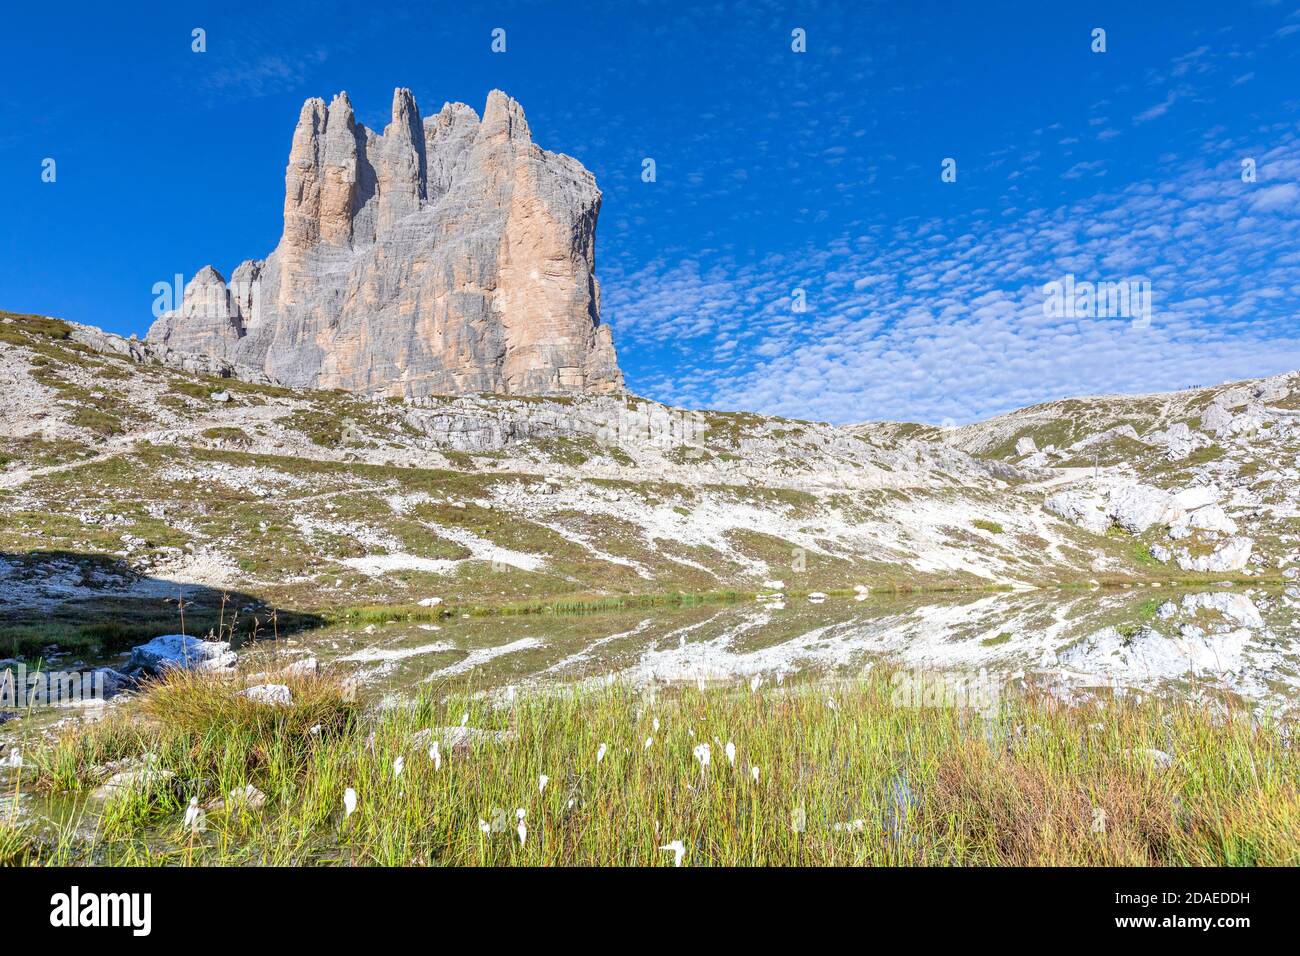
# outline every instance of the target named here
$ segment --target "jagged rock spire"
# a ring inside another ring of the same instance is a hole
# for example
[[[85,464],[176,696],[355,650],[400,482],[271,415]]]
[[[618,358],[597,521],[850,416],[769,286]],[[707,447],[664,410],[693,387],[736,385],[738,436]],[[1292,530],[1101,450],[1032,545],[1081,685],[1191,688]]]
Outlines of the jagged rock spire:
[[[348,94],[305,102],[294,130],[285,181],[284,230],[279,246],[268,258],[240,265],[222,316],[185,305],[154,323],[149,339],[238,361],[292,384],[406,396],[474,392],[538,393],[613,392],[623,388],[608,327],[600,324],[594,245],[601,196],[590,173],[574,159],[534,147],[522,106],[498,89],[489,94],[482,120],[465,104],[448,104],[424,121],[410,89],[394,90],[390,121],[380,135],[358,123]],[[215,269],[200,288],[214,288]]]

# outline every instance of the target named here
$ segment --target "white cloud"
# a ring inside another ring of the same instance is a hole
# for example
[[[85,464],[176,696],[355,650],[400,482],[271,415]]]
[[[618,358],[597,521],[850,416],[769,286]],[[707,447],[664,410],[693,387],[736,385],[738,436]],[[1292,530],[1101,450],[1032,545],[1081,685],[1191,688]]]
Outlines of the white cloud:
[[[1272,211],[1295,210],[1300,199],[1300,187],[1293,183],[1286,183],[1262,188],[1255,193],[1250,202],[1253,211]]]
[[[763,261],[657,262],[635,273],[606,280],[608,310],[625,364],[635,368],[637,351],[658,350],[655,374],[628,377],[632,389],[677,404],[741,409],[842,422],[876,419],[973,420],[1021,406],[1072,395],[1167,390],[1300,368],[1300,218],[1293,214],[1300,199],[1300,165],[1292,160],[1300,141],[1293,137],[1268,151],[1231,148],[1162,180],[1138,183],[1056,208],[1037,209],[1007,217],[907,221]],[[1043,285],[1070,273],[1089,281],[1149,280],[1155,312],[1148,327],[1125,318],[1055,318],[1044,315]],[[1241,183],[1236,155],[1258,157],[1261,183]],[[806,288],[810,312],[791,312],[790,289]]]

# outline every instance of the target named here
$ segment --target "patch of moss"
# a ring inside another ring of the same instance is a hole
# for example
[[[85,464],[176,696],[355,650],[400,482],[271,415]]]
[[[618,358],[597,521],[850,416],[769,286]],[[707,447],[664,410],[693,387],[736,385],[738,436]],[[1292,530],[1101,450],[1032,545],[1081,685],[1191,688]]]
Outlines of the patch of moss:
[[[347,424],[336,415],[315,411],[302,411],[278,420],[280,424],[300,432],[314,444],[329,448],[338,448],[346,442]]]
[[[1140,540],[1133,543],[1131,551],[1132,556],[1136,563],[1143,566],[1152,566],[1159,563],[1152,553],[1148,545]]]
[[[61,320],[39,315],[0,311],[0,341],[6,344],[21,345],[30,344],[32,338],[40,338],[60,341],[68,339],[71,335],[72,329],[69,324]]]
[[[241,429],[233,427],[215,427],[204,430],[201,434],[204,438],[215,441],[220,441],[241,446],[247,446],[252,444],[252,439]]]
[[[1188,468],[1218,460],[1226,455],[1226,450],[1220,446],[1213,444],[1196,450],[1180,462],[1184,468]]]
[[[674,463],[683,465],[690,464],[698,464],[710,461],[715,457],[705,449],[689,445],[682,445],[675,447],[664,453],[665,459]]]
[[[83,406],[76,409],[70,417],[71,424],[84,428],[103,437],[109,437],[125,433],[125,427],[121,418],[92,407]]]
[[[465,452],[450,449],[444,450],[440,453],[453,464],[458,470],[465,471],[472,471],[476,470],[476,466],[473,456]]]
[[[175,394],[207,401],[216,389],[202,382],[185,380],[176,380],[171,383],[170,391]]]

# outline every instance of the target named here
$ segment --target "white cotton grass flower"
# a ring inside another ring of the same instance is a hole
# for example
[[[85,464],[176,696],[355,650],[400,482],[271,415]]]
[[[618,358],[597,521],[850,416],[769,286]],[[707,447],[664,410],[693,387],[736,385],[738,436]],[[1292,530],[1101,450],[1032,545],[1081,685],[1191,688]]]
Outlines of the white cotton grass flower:
[[[400,777],[403,771],[405,763],[405,760],[403,756],[399,756],[394,760],[393,765],[394,777],[396,778]]]
[[[345,819],[353,814],[357,807],[358,802],[356,790],[348,786],[345,790],[344,797]]]
[[[435,771],[441,770],[442,760],[438,742],[434,741],[430,747],[428,753],[430,759],[434,766]]]
[[[519,838],[521,848],[525,845],[528,830],[525,821],[525,810],[519,807],[516,812],[518,823],[516,830]]]
[[[752,677],[749,685],[751,692],[756,692],[762,684],[762,677],[760,674],[756,674]]]
[[[711,746],[707,743],[701,743],[694,748],[693,753],[695,757],[701,766],[701,772],[710,765],[711,759]]]
[[[479,818],[479,828],[481,832],[486,835],[490,834],[491,830],[491,826],[485,819]]]
[[[538,782],[539,790],[539,794],[543,794],[549,782],[549,776],[545,774],[541,774]]]
[[[309,733],[310,735],[315,736],[319,735],[322,730],[322,726],[319,722],[310,728]]]
[[[685,848],[682,840],[675,840],[668,844],[660,846],[659,849],[663,851],[671,851],[674,855],[674,865],[680,868],[685,852]]]
[[[757,766],[751,766],[751,774],[754,784],[758,784],[760,776],[760,768]]]
[[[598,748],[596,756],[596,763],[599,765],[603,760],[607,752],[607,745],[602,742]]]
[[[734,767],[736,755],[736,748],[733,742],[729,740],[725,746],[725,750],[728,761],[731,766]]]
[[[468,712],[464,712],[461,719],[460,724],[461,727],[467,726],[469,718]]]
[[[206,812],[198,806],[198,797],[191,797],[183,819],[183,829],[198,833],[206,830]]]
[[[648,750],[652,746],[653,742],[653,737],[647,737],[643,745],[643,749]]]
[[[652,721],[652,728],[655,733],[659,732],[660,726],[660,721],[656,716]]]
[[[833,711],[837,710],[837,705],[836,700],[832,697],[827,697],[827,706]]]

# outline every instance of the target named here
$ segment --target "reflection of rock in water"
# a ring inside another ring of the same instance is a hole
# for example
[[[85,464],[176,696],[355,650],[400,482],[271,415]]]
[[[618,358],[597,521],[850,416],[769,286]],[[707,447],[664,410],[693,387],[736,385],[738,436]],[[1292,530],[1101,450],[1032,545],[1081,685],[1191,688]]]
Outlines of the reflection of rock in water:
[[[893,776],[885,787],[884,794],[885,808],[883,814],[882,828],[887,845],[895,846],[900,844],[909,817],[919,809],[920,801],[909,785],[905,775],[900,773]],[[914,834],[912,843],[916,844],[916,838]]]
[[[1007,722],[1000,718],[981,720],[981,734],[991,753],[1010,752],[1012,748],[1014,736],[1014,730]]]

